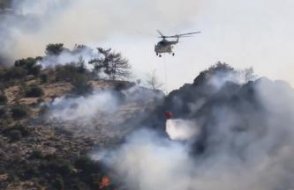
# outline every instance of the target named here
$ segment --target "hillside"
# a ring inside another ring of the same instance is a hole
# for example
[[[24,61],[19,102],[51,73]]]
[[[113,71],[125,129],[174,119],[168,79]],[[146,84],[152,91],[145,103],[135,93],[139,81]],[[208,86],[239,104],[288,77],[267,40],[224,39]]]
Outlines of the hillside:
[[[151,112],[163,95],[159,92],[136,86],[135,84],[127,81],[96,79],[90,72],[74,65],[67,65],[42,69],[34,58],[30,58],[17,61],[13,67],[3,67],[0,71],[1,93],[0,101],[1,105],[0,138],[0,189],[14,190],[19,189],[105,189],[110,187],[100,188],[103,178],[109,173],[101,163],[92,161],[88,155],[93,149],[113,146],[124,139],[125,135],[129,134],[136,128],[138,123],[145,118],[145,112]],[[58,118],[62,114],[74,116],[69,119]],[[89,110],[88,104],[92,105],[93,110]],[[148,95],[142,98],[140,93]],[[112,110],[108,110],[108,106],[112,106]],[[83,104],[86,104],[86,110],[84,110]]]
[[[153,126],[152,130],[140,130],[130,136],[127,142],[123,144],[116,150],[109,149],[106,156],[102,157],[98,150],[93,156],[95,160],[102,160],[122,178],[127,185],[128,189],[163,189],[195,189],[210,190],[219,189],[224,190],[245,189],[262,190],[291,189],[294,187],[293,180],[293,172],[294,122],[293,118],[294,110],[294,89],[284,81],[273,81],[264,77],[258,78],[251,70],[239,71],[226,64],[218,63],[199,74],[191,84],[186,84],[166,96],[163,104],[159,105],[154,113],[145,121],[145,125]],[[159,134],[153,129],[161,129]],[[165,112],[166,118],[162,117]]]
[[[53,45],[53,50],[57,50],[57,55],[17,60],[13,67],[2,67],[0,71],[1,91],[0,101],[1,105],[0,138],[0,188],[9,190],[22,189],[99,189],[103,190],[124,189],[153,189],[159,186],[164,189],[201,189],[206,190],[217,189],[254,189],[259,190],[292,189],[293,185],[291,176],[293,172],[292,166],[293,138],[294,90],[284,81],[272,81],[266,78],[258,78],[251,69],[239,71],[223,63],[218,63],[199,74],[191,84],[186,84],[165,96],[161,91],[149,89],[128,81],[115,79],[117,73],[110,69],[107,57],[122,63],[126,63],[119,54],[111,54],[109,50],[100,50],[105,57],[95,59],[97,70],[87,68],[89,62],[85,62],[75,56],[70,59],[79,61],[68,64],[56,64],[65,54],[76,55],[76,51],[62,49],[62,45]],[[220,174],[225,175],[224,179],[215,178]],[[174,183],[177,179],[180,183],[175,188]],[[127,73],[124,69],[123,76]]]

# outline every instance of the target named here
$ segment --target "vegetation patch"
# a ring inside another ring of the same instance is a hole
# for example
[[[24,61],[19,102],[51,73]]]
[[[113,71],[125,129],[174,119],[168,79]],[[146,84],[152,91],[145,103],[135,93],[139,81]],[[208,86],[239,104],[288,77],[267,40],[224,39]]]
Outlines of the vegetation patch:
[[[44,95],[44,93],[43,89],[36,85],[31,85],[33,86],[29,86],[26,90],[25,88],[25,97],[40,97]]]

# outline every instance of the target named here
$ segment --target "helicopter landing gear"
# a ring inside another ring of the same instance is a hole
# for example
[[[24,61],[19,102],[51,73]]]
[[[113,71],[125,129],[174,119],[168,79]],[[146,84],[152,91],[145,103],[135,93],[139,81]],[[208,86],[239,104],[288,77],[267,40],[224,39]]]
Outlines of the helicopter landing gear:
[[[157,52],[156,51],[156,56],[161,57],[163,56]]]

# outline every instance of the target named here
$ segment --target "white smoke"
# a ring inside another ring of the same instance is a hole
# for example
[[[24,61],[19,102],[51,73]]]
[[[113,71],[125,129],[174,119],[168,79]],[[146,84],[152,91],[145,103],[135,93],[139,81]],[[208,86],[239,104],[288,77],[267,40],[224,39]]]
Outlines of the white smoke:
[[[217,91],[222,88],[225,84],[229,82],[241,85],[246,83],[249,81],[255,80],[258,78],[257,77],[254,73],[252,68],[237,71],[232,68],[230,69],[232,70],[222,70],[221,66],[220,66],[218,71],[214,73],[209,74],[208,72],[207,76],[208,78],[207,82],[209,86],[210,85],[214,87],[216,91]],[[220,62],[219,61],[216,65],[211,67],[210,69],[213,69],[213,67],[218,67],[218,64],[223,64]]]
[[[52,102],[45,105],[48,109],[45,119],[49,126],[54,126],[71,132],[77,136],[81,136],[94,139],[96,142],[103,143],[110,140],[117,140],[122,138],[134,130],[138,129],[140,123],[147,118],[149,113],[156,107],[163,98],[164,95],[154,91],[140,87],[134,86],[124,90],[119,91],[117,90],[110,90],[112,84],[104,86],[106,84],[101,84],[100,88],[105,88],[105,90],[96,90],[91,94],[86,96],[70,97],[66,96],[55,98]]]
[[[93,64],[89,64],[90,61],[93,60],[101,58],[102,55],[99,53],[97,49],[93,49],[85,46],[85,47],[80,48],[77,50],[75,49],[71,51],[67,49],[65,49],[60,53],[57,55],[47,55],[42,58],[37,64],[41,65],[43,69],[44,68],[50,67],[54,67],[58,65],[75,64],[77,64],[81,62],[85,65],[83,66],[89,70],[93,70]]]
[[[128,139],[127,143],[116,152],[112,152],[106,156],[104,161],[111,165],[115,168],[120,176],[124,176],[124,178],[127,182],[128,188],[133,189],[148,190],[169,189],[173,190],[182,189],[187,189],[188,187],[189,176],[187,172],[189,169],[189,164],[192,164],[185,147],[180,144],[172,142],[167,139],[162,138],[152,131],[143,130],[134,134]],[[101,154],[95,154],[91,156],[95,160],[101,159]],[[171,182],[175,182],[172,185]]]
[[[94,118],[99,114],[99,116],[114,113],[118,109],[119,103],[117,98],[109,91],[97,91],[92,94],[88,96],[84,97],[84,96],[70,98],[62,97],[57,98],[49,105],[50,111],[49,115],[49,119],[55,119],[63,121],[78,121],[83,122],[88,121]]]
[[[255,81],[254,90],[257,96],[256,106],[260,106],[258,111],[253,113],[246,99],[235,106],[242,111],[238,112],[227,102],[223,105],[216,102],[210,106],[215,106],[211,111],[197,120],[188,126],[182,125],[182,129],[178,126],[174,126],[168,120],[167,127],[168,134],[176,139],[186,139],[194,131],[199,131],[196,139],[205,133],[206,137],[205,146],[207,150],[203,153],[192,153],[195,146],[179,141],[173,141],[166,137],[157,134],[151,130],[138,131],[128,138],[126,143],[117,150],[106,151],[102,154],[92,154],[93,160],[101,160],[114,170],[127,185],[127,189],[154,190],[162,189],[181,190],[236,190],[245,190],[249,189],[256,190],[270,190],[285,189],[290,190],[294,188],[293,178],[294,174],[294,163],[293,159],[294,153],[294,121],[293,117],[294,111],[294,96],[293,89],[283,83],[264,80]],[[210,125],[205,132],[201,130],[201,120],[206,120]]]
[[[172,140],[177,140],[184,141],[194,139],[198,137],[196,136],[200,134],[200,130],[198,126],[192,121],[181,119],[168,119],[166,122],[166,132]]]
[[[196,15],[197,9],[197,1],[185,0],[187,1],[169,1],[165,0],[157,1],[129,1],[125,0],[116,2],[111,2],[104,0],[85,0],[81,1],[77,0],[44,0],[40,1],[26,0],[14,0],[13,7],[13,12],[5,15],[5,17],[0,24],[1,29],[0,38],[4,43],[1,50],[1,54],[8,56],[13,59],[28,56],[38,56],[42,54],[45,46],[50,43],[63,43],[68,46],[72,46],[76,43],[84,44],[85,43],[96,43],[117,35],[143,35],[147,36],[153,34],[156,28],[167,28],[178,27],[184,23],[188,22]]]

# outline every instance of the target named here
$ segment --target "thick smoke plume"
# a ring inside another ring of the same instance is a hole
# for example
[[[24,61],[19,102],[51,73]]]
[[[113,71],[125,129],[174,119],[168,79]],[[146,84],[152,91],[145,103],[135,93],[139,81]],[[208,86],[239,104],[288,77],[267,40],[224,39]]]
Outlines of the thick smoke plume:
[[[118,140],[139,127],[143,120],[144,120],[150,115],[147,113],[152,113],[157,105],[161,104],[164,97],[164,94],[158,91],[151,90],[131,84],[124,89],[118,90],[105,86],[106,90],[96,90],[90,94],[83,96],[65,96],[56,98],[51,102],[44,105],[48,111],[45,118],[47,122],[51,123],[54,126],[68,130],[79,136],[93,137],[99,141],[103,141],[104,137]]]
[[[294,132],[294,121],[293,117],[294,111],[294,90],[284,82],[276,81],[271,81],[265,78],[256,79],[251,77],[246,78],[242,82],[233,80],[231,76],[229,81],[224,78],[239,73],[225,64],[219,64],[201,73],[195,80],[193,84],[187,84],[178,90],[174,91],[167,97],[164,106],[158,110],[168,110],[173,112],[176,118],[189,122],[188,131],[193,125],[198,134],[192,137],[173,140],[172,136],[164,135],[153,130],[141,130],[128,137],[125,143],[116,150],[112,150],[92,155],[93,159],[103,161],[115,170],[128,189],[153,190],[163,189],[180,190],[213,190],[217,189],[224,190],[245,190],[249,189],[256,190],[270,190],[285,189],[289,190],[294,188],[293,178],[294,174],[294,144],[293,140]],[[216,85],[210,81],[214,78],[224,82]],[[160,128],[166,126],[156,126]]]
[[[2,47],[0,51],[0,55],[13,59],[29,56],[36,56],[41,55],[45,46],[50,43],[63,43],[69,46],[74,46],[75,43],[88,43],[93,44],[117,35],[123,35],[127,36],[134,35],[140,36],[153,34],[155,28],[167,28],[178,27],[190,22],[197,12],[197,1],[188,0],[182,1],[172,1],[163,0],[157,1],[153,0],[149,1],[129,1],[125,0],[116,2],[111,2],[104,0],[85,0],[81,1],[77,0],[44,0],[40,1],[26,0],[13,0],[11,9],[0,14],[0,39],[2,43]]]
[[[50,105],[50,112],[49,117],[52,119],[56,119],[64,121],[77,121],[84,122],[88,121],[97,116],[96,114],[106,115],[109,114],[113,114],[118,108],[119,104],[118,99],[114,94],[109,91],[97,91],[90,95],[85,97],[86,96],[68,98],[64,97],[56,98]]]
[[[52,54],[48,53],[38,61],[38,64],[43,67],[41,68],[55,67],[57,66],[70,64],[80,66],[79,64],[84,64],[83,66],[89,70],[93,70],[94,65],[89,63],[89,62],[103,57],[103,53],[102,55],[98,50],[98,49],[91,48],[83,45],[77,45],[71,50],[66,48],[62,48],[60,52],[56,54]]]

